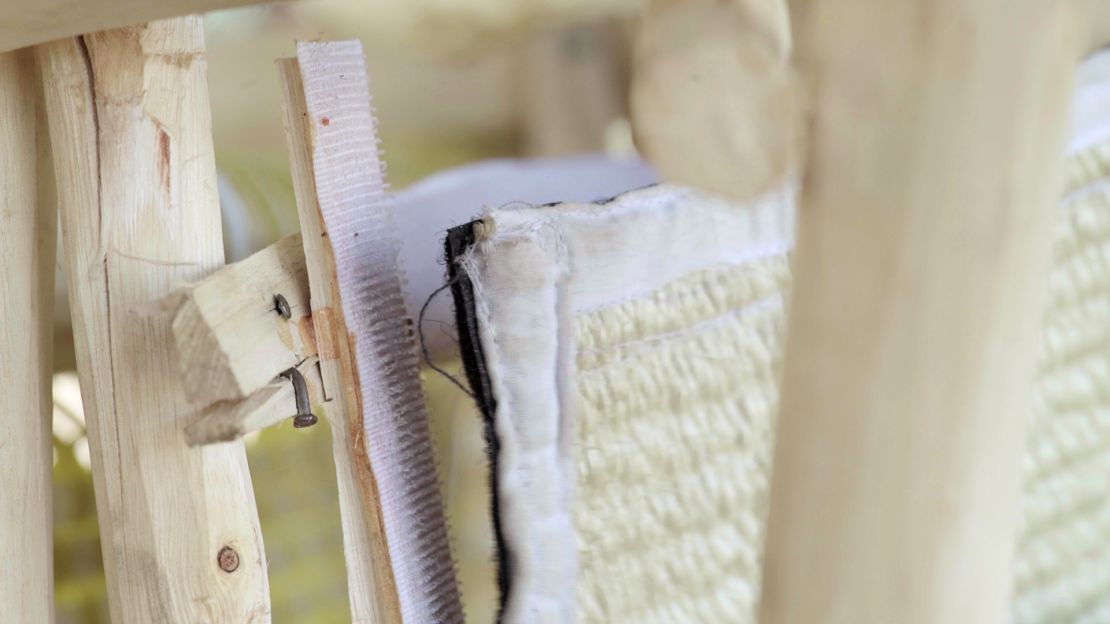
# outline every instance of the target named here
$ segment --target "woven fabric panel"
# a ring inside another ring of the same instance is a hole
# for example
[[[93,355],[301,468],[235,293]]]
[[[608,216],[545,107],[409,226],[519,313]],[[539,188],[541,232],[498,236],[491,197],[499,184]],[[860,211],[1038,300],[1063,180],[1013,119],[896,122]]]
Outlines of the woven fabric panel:
[[[693,273],[649,295],[576,317],[576,380],[580,412],[575,436],[577,491],[574,513],[580,568],[577,590],[579,622],[751,622],[757,597],[783,324],[783,300],[791,285],[787,256],[781,255],[748,264]],[[1027,456],[1015,571],[1014,621],[1020,624],[1110,622],[1110,142],[1102,142],[1068,158],[1045,321],[1043,362],[1035,387],[1036,403]]]
[[[1101,142],[1067,159],[1065,194],[1060,204],[1061,218],[1056,235],[1055,259],[1046,311],[1044,351],[1036,392],[1036,406],[1029,450],[1024,465],[1027,481],[1023,499],[1016,581],[1015,621],[1024,624],[1110,622],[1110,142]]]
[[[759,581],[783,323],[784,294],[790,283],[787,256],[779,255],[741,265],[700,271],[673,282],[645,297],[576,317],[578,420],[575,436],[577,495],[573,513],[579,550],[578,621],[616,623],[753,622]]]

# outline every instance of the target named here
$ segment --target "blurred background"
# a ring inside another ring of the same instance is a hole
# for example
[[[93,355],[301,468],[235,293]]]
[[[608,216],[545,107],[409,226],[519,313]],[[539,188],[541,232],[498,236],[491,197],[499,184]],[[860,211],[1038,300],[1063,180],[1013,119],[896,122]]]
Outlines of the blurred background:
[[[206,17],[212,114],[228,262],[238,260],[298,228],[281,119],[281,101],[274,59],[293,55],[295,40],[359,38],[365,47],[389,180],[396,191],[435,171],[486,158],[545,156],[598,152],[625,155],[632,151],[626,102],[631,31],[643,0],[305,0],[300,2],[217,12]],[[268,559],[274,622],[349,622],[337,493],[327,422],[315,427],[296,431],[287,423],[246,439]],[[55,492],[54,501],[57,621],[78,624],[109,622],[89,459],[63,276],[58,275],[56,321],[54,399]],[[424,372],[468,622],[492,622],[496,599],[485,458],[479,419],[466,396],[436,373]],[[447,371],[459,371],[457,362],[439,362]]]

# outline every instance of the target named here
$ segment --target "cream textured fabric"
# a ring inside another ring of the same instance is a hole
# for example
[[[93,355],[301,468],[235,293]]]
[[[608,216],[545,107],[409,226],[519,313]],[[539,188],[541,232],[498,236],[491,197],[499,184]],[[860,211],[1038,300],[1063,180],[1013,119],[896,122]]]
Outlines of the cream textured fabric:
[[[1046,310],[1044,356],[1036,389],[1037,403],[1025,467],[1027,483],[1023,500],[1016,578],[1015,621],[1024,624],[1110,622],[1110,97],[1103,96],[1087,102],[1096,113],[1101,103],[1101,117],[1078,115],[1078,135],[1066,165],[1065,195],[1061,203],[1062,216],[1056,235],[1055,262]],[[1084,68],[1083,77],[1089,81],[1101,71],[1105,87],[1110,90],[1110,54]]]
[[[699,272],[671,283],[648,296],[577,318],[577,389],[580,409],[575,436],[577,495],[573,508],[580,563],[577,591],[578,621],[616,623],[751,622],[758,595],[783,318],[784,295],[790,280],[785,253],[742,265]]]

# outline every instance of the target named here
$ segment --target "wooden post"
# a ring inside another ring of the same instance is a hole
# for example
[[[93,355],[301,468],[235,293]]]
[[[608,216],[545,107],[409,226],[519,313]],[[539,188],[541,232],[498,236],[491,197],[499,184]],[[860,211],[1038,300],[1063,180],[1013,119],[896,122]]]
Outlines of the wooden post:
[[[316,354],[309,304],[308,279],[300,233],[288,236],[241,261],[224,267],[200,282],[185,287],[168,296],[163,305],[172,311],[174,336],[180,368],[190,400],[200,408],[215,402],[242,399],[268,383],[282,371]],[[289,307],[288,319],[278,313],[276,299],[280,295]]]
[[[117,623],[269,622],[269,606],[265,556],[242,442],[198,447],[186,446],[185,421],[192,413],[175,364],[169,314],[152,312],[148,304],[181,284],[198,280],[223,264],[222,240],[207,95],[201,19],[193,16],[55,42],[39,48],[56,172],[77,357],[87,420],[112,620]]]
[[[39,89],[30,53],[23,51],[0,54],[0,294],[0,317],[0,435],[0,562],[0,619],[15,622],[50,622],[54,620],[52,538],[52,413],[51,380],[56,218],[50,195],[39,192],[53,186],[48,167],[38,167],[40,151],[48,162],[49,154],[40,148],[38,115]]]
[[[1026,0],[809,0],[799,47],[815,100],[802,201],[772,492],[760,622],[767,624],[899,624],[1005,621],[1010,590],[1020,474],[1049,259],[1072,73],[1084,36],[1079,3]]]

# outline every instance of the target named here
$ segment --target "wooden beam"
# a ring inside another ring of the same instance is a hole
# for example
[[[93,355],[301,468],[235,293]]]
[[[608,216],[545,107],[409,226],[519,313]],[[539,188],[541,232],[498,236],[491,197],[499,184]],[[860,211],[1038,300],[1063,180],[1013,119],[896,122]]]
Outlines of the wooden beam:
[[[170,320],[166,315],[142,313],[142,308],[178,285],[200,279],[224,263],[207,93],[201,19],[193,16],[51,43],[36,50],[43,76],[58,189],[78,366],[87,420],[111,614],[113,622],[268,622],[270,614],[265,556],[244,449],[240,442],[193,448],[186,445],[184,428],[192,413],[174,363]]]
[[[308,278],[300,233],[289,236],[241,261],[224,267],[199,282],[183,288],[167,297],[165,305],[174,311],[172,325],[179,367],[190,400],[198,407],[242,399],[271,382],[278,373],[316,354],[309,302]],[[277,312],[275,299],[280,294],[290,308],[288,320]]]
[[[1083,44],[1084,26],[1077,3],[1024,0],[810,0],[807,5],[803,66],[815,95],[802,201],[773,479],[760,623],[769,624],[1005,622],[1011,581],[1018,494],[1055,213],[1073,69]]]
[[[266,3],[272,0],[114,0],[42,0],[37,2],[5,2],[0,5],[0,52],[7,51],[77,35],[138,24],[153,20],[200,13],[237,6]]]
[[[17,52],[0,54],[0,200],[0,326],[0,426],[0,560],[8,563],[0,567],[0,611],[5,621],[51,623],[54,619],[52,529],[52,420],[51,370],[56,219],[48,152],[39,134],[39,88],[30,53]],[[46,167],[39,167],[39,152],[43,153]]]
[[[277,64],[283,88],[286,135],[312,293],[311,306],[319,357],[325,387],[337,389],[326,412],[331,420],[347,569],[349,597],[353,623],[401,622],[400,604],[390,560],[375,480],[362,427],[359,385],[355,375],[354,355],[343,316],[334,257],[319,210],[312,154],[312,121],[308,115],[299,63],[294,59],[280,59]]]

